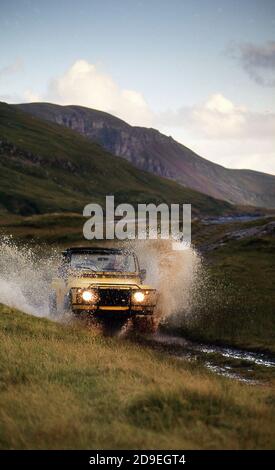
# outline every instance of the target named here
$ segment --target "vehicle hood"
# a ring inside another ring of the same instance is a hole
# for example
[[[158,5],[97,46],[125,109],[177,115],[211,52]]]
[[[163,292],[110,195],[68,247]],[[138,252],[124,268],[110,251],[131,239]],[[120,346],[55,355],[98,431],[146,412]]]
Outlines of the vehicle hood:
[[[105,287],[110,286],[127,286],[135,288],[142,286],[139,276],[133,277],[131,276],[127,277],[123,277],[113,276],[107,275],[109,276],[99,276],[95,277],[93,276],[89,277],[89,276],[82,277],[74,276],[70,276],[67,280],[67,288],[76,287],[83,288],[91,286],[101,286]]]

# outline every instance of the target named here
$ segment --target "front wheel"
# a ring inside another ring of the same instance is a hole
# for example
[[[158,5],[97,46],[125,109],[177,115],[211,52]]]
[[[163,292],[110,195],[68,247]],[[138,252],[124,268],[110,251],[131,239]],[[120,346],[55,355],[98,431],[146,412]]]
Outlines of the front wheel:
[[[97,322],[100,326],[102,331],[103,336],[117,336],[122,334],[127,327],[128,319],[129,318],[115,318],[109,317],[111,318],[105,317],[107,318],[97,318]]]
[[[158,321],[156,317],[152,315],[148,316],[137,316],[133,317],[132,321],[133,329],[135,332],[143,334],[153,334],[157,332],[158,326]]]

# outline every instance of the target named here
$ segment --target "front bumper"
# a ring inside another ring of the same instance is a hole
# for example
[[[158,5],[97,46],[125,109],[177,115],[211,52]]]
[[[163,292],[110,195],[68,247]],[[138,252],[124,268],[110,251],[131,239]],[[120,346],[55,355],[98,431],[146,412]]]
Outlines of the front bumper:
[[[156,289],[140,289],[125,287],[92,287],[87,289],[72,288],[70,292],[71,303],[71,307],[74,313],[78,314],[84,312],[96,315],[102,315],[112,313],[127,315],[148,315],[153,314],[154,308],[156,304]],[[82,300],[82,292],[90,289],[92,292],[96,291],[96,300],[90,301],[92,302]],[[134,293],[138,291],[144,293],[144,299],[141,303],[134,300]]]

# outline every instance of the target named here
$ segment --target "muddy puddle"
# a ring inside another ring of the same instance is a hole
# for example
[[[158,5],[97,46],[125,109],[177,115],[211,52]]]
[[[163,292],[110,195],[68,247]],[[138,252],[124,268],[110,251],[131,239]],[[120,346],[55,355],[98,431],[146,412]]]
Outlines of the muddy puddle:
[[[166,353],[176,358],[200,364],[216,374],[240,381],[252,384],[269,382],[271,378],[275,378],[275,357],[262,353],[243,350],[231,347],[225,347],[199,343],[180,337],[160,333],[153,336],[148,337],[137,340],[144,345]]]

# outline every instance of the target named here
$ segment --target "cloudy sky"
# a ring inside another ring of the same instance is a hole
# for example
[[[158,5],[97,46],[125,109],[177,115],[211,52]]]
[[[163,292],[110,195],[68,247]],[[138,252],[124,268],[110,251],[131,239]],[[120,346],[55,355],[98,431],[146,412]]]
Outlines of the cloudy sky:
[[[143,0],[61,0],[57,1],[25,0],[1,0],[0,31],[0,101],[13,102],[49,101],[61,104],[78,104],[110,112],[134,125],[154,127],[182,142],[206,158],[232,168],[249,168],[275,174],[275,0]]]

